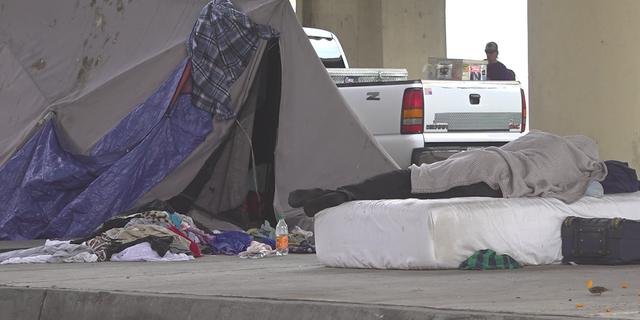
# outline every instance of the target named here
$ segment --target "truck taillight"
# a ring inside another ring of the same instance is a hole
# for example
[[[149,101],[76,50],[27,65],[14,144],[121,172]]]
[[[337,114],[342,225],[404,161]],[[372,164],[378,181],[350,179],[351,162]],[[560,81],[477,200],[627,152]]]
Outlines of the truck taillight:
[[[527,111],[527,107],[525,95],[524,91],[521,87],[521,91],[522,109],[522,117],[521,128],[521,132],[524,132],[526,128]]]
[[[424,125],[423,115],[424,107],[423,93],[421,88],[409,88],[404,91],[402,110],[401,129],[401,134],[407,134],[422,133]]]

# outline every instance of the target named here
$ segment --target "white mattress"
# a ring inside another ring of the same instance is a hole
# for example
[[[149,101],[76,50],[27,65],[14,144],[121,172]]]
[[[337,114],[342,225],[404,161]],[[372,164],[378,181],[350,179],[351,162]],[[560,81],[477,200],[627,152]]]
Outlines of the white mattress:
[[[536,265],[560,263],[562,259],[560,228],[565,217],[570,216],[593,218],[611,218],[618,217],[640,220],[640,192],[633,193],[606,195],[602,198],[585,197],[575,203],[568,205],[558,200],[549,198],[523,198],[501,199],[481,197],[434,200],[419,200],[415,199],[395,200],[354,201],[321,211],[316,215],[314,228],[317,257],[322,264],[332,267],[394,269],[449,269],[456,268],[477,250],[492,249],[498,254],[507,254],[525,265]]]

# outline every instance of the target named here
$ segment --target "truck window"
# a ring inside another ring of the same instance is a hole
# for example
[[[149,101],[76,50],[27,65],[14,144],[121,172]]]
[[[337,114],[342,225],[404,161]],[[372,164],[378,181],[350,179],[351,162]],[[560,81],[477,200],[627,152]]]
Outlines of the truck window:
[[[335,35],[328,31],[314,28],[304,28],[305,31],[313,47],[323,64],[327,68],[349,68],[341,46]]]

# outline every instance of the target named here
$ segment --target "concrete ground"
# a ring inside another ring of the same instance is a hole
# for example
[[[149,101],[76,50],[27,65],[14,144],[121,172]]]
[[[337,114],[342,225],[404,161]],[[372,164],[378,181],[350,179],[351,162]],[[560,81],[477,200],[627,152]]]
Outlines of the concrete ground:
[[[355,319],[578,319],[584,318],[607,319],[640,319],[640,266],[578,266],[564,265],[530,266],[515,270],[470,271],[456,270],[390,270],[329,268],[319,263],[315,254],[290,254],[284,257],[270,256],[259,259],[241,259],[235,256],[207,256],[184,262],[118,262],[0,265],[0,319],[36,319],[40,320],[81,319]],[[612,290],[599,296],[591,295],[586,288],[589,279]],[[0,245],[6,249],[10,246],[8,242]]]

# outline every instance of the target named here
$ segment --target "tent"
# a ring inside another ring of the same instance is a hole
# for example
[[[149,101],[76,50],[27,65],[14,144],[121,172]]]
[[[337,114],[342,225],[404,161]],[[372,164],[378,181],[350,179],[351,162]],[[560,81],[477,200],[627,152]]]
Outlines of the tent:
[[[198,66],[187,50],[188,42],[207,7],[230,5],[227,0],[203,1],[133,1],[51,2],[25,0],[4,3],[0,8],[0,218],[0,240],[83,237],[87,235],[102,222],[129,208],[160,199],[212,229],[245,229],[265,220],[274,222],[277,215],[284,215],[290,225],[313,230],[313,220],[306,217],[300,208],[291,208],[287,203],[288,193],[293,189],[316,187],[331,188],[358,181],[375,174],[398,168],[351,111],[317,57],[287,0],[231,0],[236,17],[247,17],[259,27],[270,26],[278,35],[257,40],[244,65],[237,68],[225,59],[215,61],[232,72],[240,70],[222,91],[231,109],[222,115],[196,108],[195,87],[207,93],[196,78]],[[215,24],[211,24],[225,42],[227,26]]]

